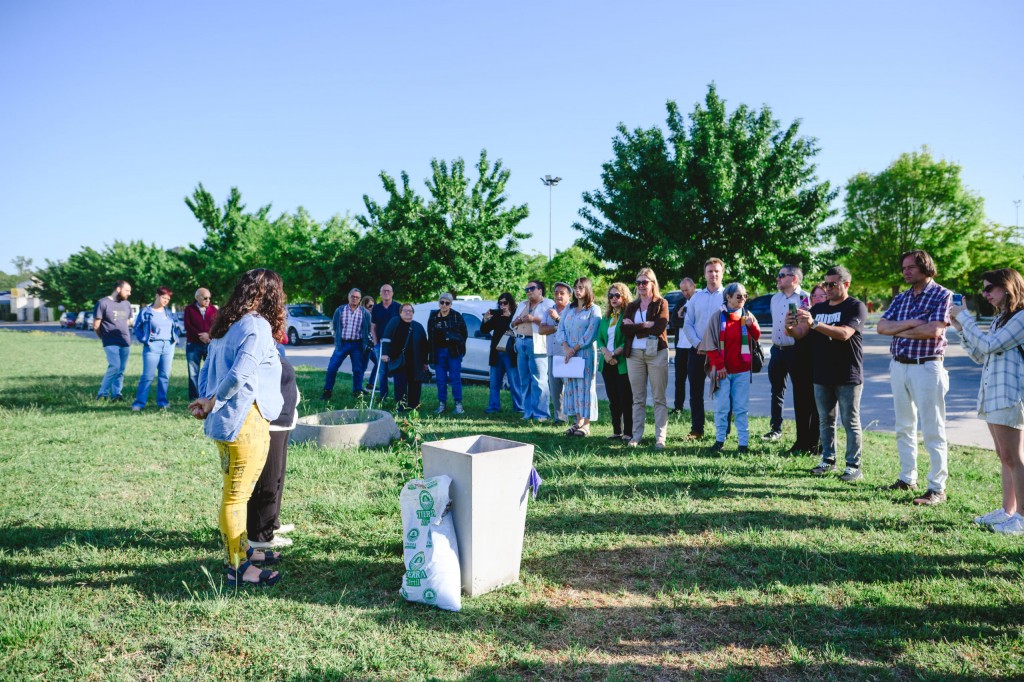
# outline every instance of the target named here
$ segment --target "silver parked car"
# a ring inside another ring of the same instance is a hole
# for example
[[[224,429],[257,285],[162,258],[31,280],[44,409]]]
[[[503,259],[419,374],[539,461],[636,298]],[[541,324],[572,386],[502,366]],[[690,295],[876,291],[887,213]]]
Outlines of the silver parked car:
[[[331,328],[331,319],[315,308],[311,303],[287,305],[285,324],[289,345],[297,346],[304,341],[333,341],[334,337]]]
[[[496,301],[467,300],[455,300],[452,308],[461,313],[465,321],[468,333],[465,356],[462,360],[462,377],[468,379],[489,380],[490,335],[480,332],[483,313],[489,309],[493,310],[498,307]],[[418,304],[414,306],[414,319],[426,328],[430,312],[439,308],[436,302]]]

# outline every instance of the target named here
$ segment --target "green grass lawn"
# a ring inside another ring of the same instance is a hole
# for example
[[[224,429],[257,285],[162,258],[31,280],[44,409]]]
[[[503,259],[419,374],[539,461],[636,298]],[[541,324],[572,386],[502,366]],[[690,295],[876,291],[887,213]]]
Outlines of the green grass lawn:
[[[680,443],[690,421],[673,417],[666,452],[607,445],[608,424],[597,424],[591,439],[567,439],[550,427],[524,425],[508,404],[501,416],[485,415],[486,387],[468,388],[464,419],[423,417],[418,427],[428,439],[487,433],[536,444],[536,467],[546,482],[529,509],[521,583],[465,602],[457,615],[402,601],[398,593],[403,572],[398,494],[402,483],[420,472],[417,452],[405,443],[386,450],[290,449],[282,520],[297,525],[276,588],[235,592],[224,589],[216,521],[220,479],[216,449],[188,414],[184,355],[175,358],[170,410],[131,414],[128,401],[117,406],[93,401],[106,362],[97,342],[54,334],[0,331],[0,680],[598,679],[807,679],[1024,679],[1024,538],[1004,538],[975,527],[971,517],[992,509],[1000,499],[997,463],[992,451],[951,446],[949,503],[935,508],[915,508],[908,495],[880,491],[898,472],[893,436],[865,433],[865,481],[856,486],[808,477],[811,458],[789,459],[755,439],[750,455],[738,457],[733,439],[722,458]],[[302,415],[321,410],[322,371],[301,368]],[[134,348],[124,395],[133,391],[142,363]],[[427,386],[425,413],[437,405],[433,386]],[[766,420],[754,419],[752,434],[766,432]]]

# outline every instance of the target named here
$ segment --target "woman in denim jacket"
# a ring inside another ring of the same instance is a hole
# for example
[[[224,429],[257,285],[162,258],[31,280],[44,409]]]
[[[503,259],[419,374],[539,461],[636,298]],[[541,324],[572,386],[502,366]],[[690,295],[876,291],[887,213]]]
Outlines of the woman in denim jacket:
[[[194,417],[205,420],[204,433],[216,442],[220,455],[223,483],[219,525],[226,552],[228,585],[273,585],[281,577],[276,571],[260,570],[259,565],[277,563],[281,554],[250,549],[246,531],[248,500],[266,462],[270,441],[269,422],[279,417],[283,404],[281,389],[281,363],[275,340],[284,330],[284,296],[281,279],[273,270],[253,269],[242,276],[212,327],[207,363],[201,369],[199,380],[200,398],[188,405]]]
[[[1013,535],[1024,535],[1024,456],[1022,452],[1022,432],[1024,428],[1024,364],[1021,347],[1024,342],[1024,280],[1018,272],[1009,267],[984,273],[982,294],[997,312],[986,334],[982,333],[964,305],[955,305],[950,309],[951,324],[959,331],[963,346],[973,360],[983,366],[977,409],[980,417],[987,422],[1002,466],[1002,507],[974,519],[977,524],[990,527],[997,532]]]
[[[174,318],[167,308],[173,292],[165,286],[161,286],[156,289],[154,302],[140,311],[135,323],[134,332],[137,340],[143,344],[143,367],[132,408],[136,412],[141,411],[146,405],[154,376],[157,380],[157,406],[162,409],[169,407],[168,392],[171,367],[178,338],[178,333]]]

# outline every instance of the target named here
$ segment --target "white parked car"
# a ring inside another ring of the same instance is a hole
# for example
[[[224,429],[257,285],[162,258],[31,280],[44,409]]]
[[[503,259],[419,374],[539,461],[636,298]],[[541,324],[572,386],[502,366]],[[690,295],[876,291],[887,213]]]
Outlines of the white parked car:
[[[286,318],[285,323],[289,346],[296,346],[305,341],[333,341],[332,324],[331,318],[323,314],[311,304],[304,303],[286,305]]]
[[[498,308],[496,301],[471,300],[471,301],[455,300],[452,308],[462,314],[466,324],[468,334],[466,346],[466,354],[462,361],[461,377],[468,379],[489,380],[490,335],[480,331],[484,311]],[[418,304],[414,306],[414,320],[420,323],[426,329],[430,312],[439,308],[436,302]]]

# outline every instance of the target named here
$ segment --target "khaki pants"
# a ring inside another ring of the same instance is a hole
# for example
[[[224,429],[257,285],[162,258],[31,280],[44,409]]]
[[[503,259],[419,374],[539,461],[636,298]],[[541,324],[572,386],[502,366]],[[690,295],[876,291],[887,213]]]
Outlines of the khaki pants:
[[[928,475],[928,489],[943,492],[948,478],[948,461],[945,425],[945,396],[948,390],[948,373],[942,361],[933,361],[918,365],[908,365],[891,360],[890,365],[890,377],[896,421],[897,447],[901,469],[900,480],[912,485],[917,483],[917,457],[918,415],[921,422],[924,447],[930,457],[930,469]]]
[[[247,503],[266,463],[270,442],[269,422],[263,418],[257,406],[253,403],[236,440],[231,442],[216,441],[221,460],[223,479],[222,498],[219,519],[219,526],[226,551],[228,565],[236,567],[245,561],[249,546],[247,535]]]
[[[668,379],[668,349],[657,350],[653,342],[650,350],[640,347],[634,347],[627,359],[627,369],[633,396],[632,410],[633,420],[633,441],[640,441],[643,434],[646,414],[647,388],[649,382],[654,403],[655,429],[655,439],[657,443],[665,443],[667,436],[668,410],[666,399],[666,391]]]

